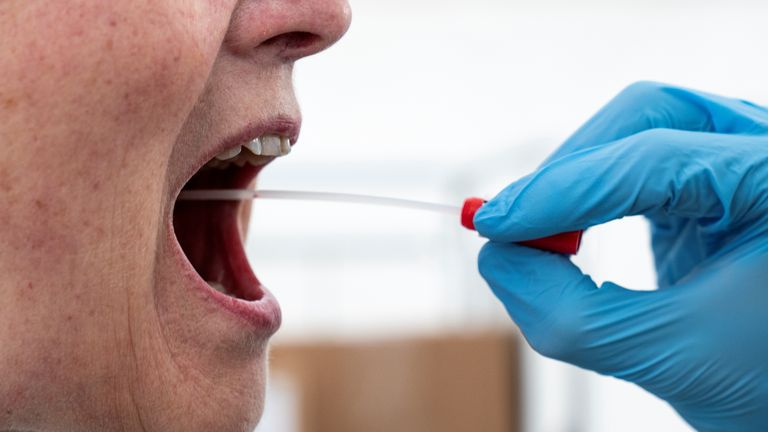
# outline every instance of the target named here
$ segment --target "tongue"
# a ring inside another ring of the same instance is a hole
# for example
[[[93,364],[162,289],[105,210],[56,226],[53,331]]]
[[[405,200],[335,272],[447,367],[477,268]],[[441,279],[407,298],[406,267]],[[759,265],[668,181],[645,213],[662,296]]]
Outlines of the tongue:
[[[250,301],[260,299],[263,293],[259,287],[259,282],[253,274],[244,252],[243,243],[238,225],[238,202],[215,201],[177,201],[174,212],[174,229],[182,249],[193,266],[204,280],[221,283],[226,289],[228,294],[241,299]]]

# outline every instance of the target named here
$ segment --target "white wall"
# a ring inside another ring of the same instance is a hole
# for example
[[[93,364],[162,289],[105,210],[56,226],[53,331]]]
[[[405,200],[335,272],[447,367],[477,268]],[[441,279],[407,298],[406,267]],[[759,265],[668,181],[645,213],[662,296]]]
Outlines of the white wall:
[[[370,193],[458,203],[467,194],[489,195],[533,167],[614,94],[633,81],[652,79],[768,103],[768,58],[766,54],[768,1],[659,1],[353,0],[354,24],[345,39],[325,54],[301,62],[296,69],[297,90],[304,109],[305,123],[299,145],[286,160],[276,162],[262,174],[261,187]],[[483,241],[460,229],[451,218],[402,211],[327,205],[257,203],[253,232],[248,248],[255,270],[283,303],[285,322],[280,338],[308,338],[322,334],[340,337],[370,337],[380,334],[425,332],[492,323],[511,325],[475,272],[474,256]],[[542,359],[529,351],[526,355],[526,428],[530,431],[605,431],[688,430],[669,407],[632,386]],[[578,262],[598,280],[610,279],[637,288],[652,288],[654,280],[644,221],[635,219],[591,230]]]

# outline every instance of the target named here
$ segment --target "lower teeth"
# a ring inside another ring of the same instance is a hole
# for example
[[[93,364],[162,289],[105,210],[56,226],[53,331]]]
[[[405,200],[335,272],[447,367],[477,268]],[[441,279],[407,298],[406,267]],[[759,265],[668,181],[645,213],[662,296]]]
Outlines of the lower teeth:
[[[229,295],[229,294],[224,286],[219,282],[210,281],[206,281],[210,287],[221,293]]]

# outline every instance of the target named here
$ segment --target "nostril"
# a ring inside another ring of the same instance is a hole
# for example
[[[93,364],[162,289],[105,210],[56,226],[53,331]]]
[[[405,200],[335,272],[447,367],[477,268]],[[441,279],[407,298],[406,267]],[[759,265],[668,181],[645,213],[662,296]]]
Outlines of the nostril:
[[[264,47],[273,47],[277,49],[283,57],[294,58],[305,56],[318,50],[322,45],[322,38],[318,35],[308,32],[297,31],[282,34],[268,39],[260,44]]]

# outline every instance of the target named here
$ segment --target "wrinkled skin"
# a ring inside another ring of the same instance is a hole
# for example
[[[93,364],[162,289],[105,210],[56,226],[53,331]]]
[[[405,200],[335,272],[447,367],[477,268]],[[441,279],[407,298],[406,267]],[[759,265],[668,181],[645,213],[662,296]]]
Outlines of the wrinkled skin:
[[[170,220],[175,195],[204,149],[246,125],[278,115],[298,116],[291,83],[293,61],[331,46],[346,30],[351,16],[345,0],[71,0],[64,2],[33,0],[0,0],[0,275],[0,430],[69,431],[244,431],[253,429],[262,412],[267,340],[271,334],[243,330],[243,324],[198,300],[179,270]],[[302,31],[300,44],[292,37]]]

